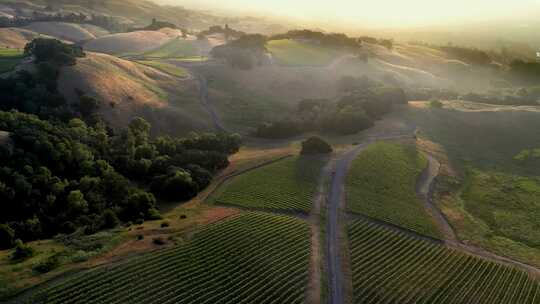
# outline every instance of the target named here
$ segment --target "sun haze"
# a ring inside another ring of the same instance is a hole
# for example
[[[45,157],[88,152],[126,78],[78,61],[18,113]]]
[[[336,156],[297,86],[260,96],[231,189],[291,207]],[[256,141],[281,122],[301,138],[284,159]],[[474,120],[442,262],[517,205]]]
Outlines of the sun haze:
[[[458,0],[448,1],[414,0],[405,1],[397,0],[360,1],[356,0],[323,1],[301,0],[294,1],[284,0],[266,0],[262,1],[240,0],[217,1],[213,0],[159,0],[157,2],[209,9],[242,11],[298,18],[311,21],[329,22],[347,24],[367,25],[377,27],[423,26],[468,21],[488,21],[495,18],[507,17],[524,14],[537,13],[540,9],[540,0],[533,0],[508,1],[504,0]]]

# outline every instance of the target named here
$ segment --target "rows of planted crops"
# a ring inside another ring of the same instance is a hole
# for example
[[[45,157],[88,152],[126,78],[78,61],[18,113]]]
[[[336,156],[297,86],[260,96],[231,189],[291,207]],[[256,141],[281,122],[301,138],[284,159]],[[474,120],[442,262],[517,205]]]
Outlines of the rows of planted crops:
[[[114,266],[96,268],[76,275],[67,277],[60,282],[35,292],[32,298],[28,299],[27,303],[145,303],[213,303],[303,303],[308,277],[308,268],[310,252],[310,233],[308,225],[302,220],[286,216],[251,212],[211,225],[198,232],[186,244],[142,256]]]
[[[372,303],[421,303],[444,304],[449,303],[472,304],[489,304],[509,303],[540,304],[540,284],[526,273],[517,269],[459,252],[440,244],[419,239],[403,233],[363,220],[356,220],[349,225],[348,231],[352,272],[353,296],[353,303],[367,304]]]

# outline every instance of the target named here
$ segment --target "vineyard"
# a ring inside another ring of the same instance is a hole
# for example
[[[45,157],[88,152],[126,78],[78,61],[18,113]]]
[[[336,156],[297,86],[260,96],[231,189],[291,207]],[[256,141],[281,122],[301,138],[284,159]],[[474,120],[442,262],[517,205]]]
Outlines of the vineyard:
[[[258,303],[303,303],[308,277],[308,268],[310,252],[310,233],[308,225],[303,221],[292,217],[259,213],[248,213],[210,225],[195,234],[192,239],[185,244],[151,253],[114,266],[101,267],[68,277],[56,284],[37,291],[26,303],[163,303]]]
[[[427,165],[427,159],[417,152],[415,146],[384,143],[377,143],[369,147],[354,160],[346,180],[346,187],[348,206],[349,211],[361,214],[406,228],[431,237],[440,238],[439,232],[420,201],[416,196],[415,188],[418,176]]]
[[[268,210],[292,212],[301,212],[308,213],[311,208],[313,195],[316,189],[318,178],[321,170],[325,163],[326,159],[322,157],[312,156],[300,156],[285,159],[278,162],[238,176],[223,186],[219,193],[217,193],[215,201],[219,203],[234,205],[242,207]]]
[[[480,304],[512,303],[535,304],[540,303],[540,284],[522,271],[468,255],[448,248],[442,245],[419,239],[363,220],[353,221],[349,227],[348,232],[350,243],[353,291],[353,303],[424,303],[443,304],[447,303]]]

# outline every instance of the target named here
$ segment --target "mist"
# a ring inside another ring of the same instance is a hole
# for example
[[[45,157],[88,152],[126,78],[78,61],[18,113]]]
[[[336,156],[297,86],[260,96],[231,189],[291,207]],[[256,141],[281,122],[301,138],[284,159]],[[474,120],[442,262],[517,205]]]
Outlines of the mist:
[[[194,8],[243,14],[251,14],[290,18],[300,21],[322,25],[340,27],[366,27],[379,29],[384,28],[408,28],[430,26],[440,26],[492,21],[518,18],[522,20],[532,19],[540,15],[540,0],[507,1],[503,0],[465,0],[443,1],[417,0],[406,1],[394,0],[366,1],[345,0],[333,1],[317,1],[301,0],[292,2],[284,0],[262,1],[236,0],[225,1],[205,0],[153,0],[159,3],[184,6],[188,8]]]

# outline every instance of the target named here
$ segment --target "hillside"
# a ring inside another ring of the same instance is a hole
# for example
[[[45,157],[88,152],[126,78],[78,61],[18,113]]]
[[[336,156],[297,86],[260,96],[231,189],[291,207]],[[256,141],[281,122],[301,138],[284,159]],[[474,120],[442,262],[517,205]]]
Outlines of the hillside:
[[[175,38],[178,34],[167,33],[160,31],[135,31],[137,32],[120,33],[116,34],[106,35],[90,41],[84,44],[84,48],[90,51],[119,55],[130,53],[137,53],[146,52],[158,48]]]
[[[23,28],[40,34],[49,36],[57,38],[63,40],[73,42],[84,41],[94,39],[97,37],[91,32],[97,32],[104,31],[103,29],[95,28],[94,29],[88,28],[88,29],[78,24],[65,23],[61,22],[35,22]]]
[[[209,128],[208,118],[199,103],[197,82],[188,79],[181,80],[150,67],[103,54],[93,53],[88,53],[86,58],[79,59],[77,65],[70,67],[66,67],[62,70],[59,81],[59,87],[62,94],[72,101],[78,100],[77,89],[104,102],[99,109],[104,118],[114,126],[124,126],[137,114],[148,118],[156,127],[156,133],[164,129],[175,132],[186,133],[192,130],[205,130]]]
[[[41,34],[28,30],[20,28],[0,28],[0,46],[3,47],[15,48],[22,49],[29,42]]]

